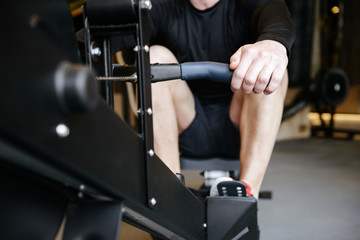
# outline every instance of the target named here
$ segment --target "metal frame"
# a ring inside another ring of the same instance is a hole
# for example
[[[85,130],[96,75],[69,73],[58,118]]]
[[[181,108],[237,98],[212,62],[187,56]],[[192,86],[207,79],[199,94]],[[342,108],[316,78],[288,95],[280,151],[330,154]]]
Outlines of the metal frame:
[[[115,26],[105,21],[98,25],[85,17],[85,27],[88,65],[99,74],[111,77],[110,52],[110,35],[119,33],[120,29],[135,31],[138,47],[137,58],[141,121],[141,134],[135,133],[112,109],[112,82],[106,82],[102,92],[106,101],[99,98],[94,100],[90,93],[85,99],[97,101],[91,108],[71,108],[64,110],[60,103],[73,104],[65,98],[87,92],[65,87],[63,95],[59,96],[56,90],[57,73],[64,70],[60,67],[65,60],[72,66],[80,63],[70,15],[65,0],[35,0],[31,2],[23,0],[17,3],[20,8],[10,8],[8,13],[16,19],[10,28],[5,19],[0,21],[2,29],[17,39],[28,39],[19,46],[6,38],[1,39],[3,46],[9,46],[4,55],[7,60],[7,68],[2,68],[3,77],[0,81],[5,88],[0,88],[0,107],[2,116],[0,120],[0,170],[1,182],[4,195],[0,200],[0,206],[4,208],[0,218],[5,227],[1,237],[5,239],[16,239],[18,233],[38,239],[55,237],[65,213],[72,218],[66,223],[64,239],[71,239],[75,236],[89,237],[96,236],[106,239],[117,239],[120,228],[121,219],[162,238],[196,240],[207,239],[207,216],[214,216],[212,208],[208,208],[191,193],[153,152],[153,145],[150,76],[147,27],[148,1],[134,2],[130,0],[113,1],[125,7],[135,10],[130,17],[128,22]],[[74,83],[85,83],[90,85],[96,82],[95,77],[90,74],[82,74],[84,69],[72,68],[71,72],[62,72],[64,76],[71,75]],[[90,219],[113,221],[112,226],[93,228],[93,223],[85,224],[82,219]],[[87,4],[95,3],[96,9],[106,3],[100,0],[88,0]],[[217,208],[227,204],[228,199],[217,202]],[[215,223],[211,225],[214,231],[221,226]],[[21,206],[27,214],[18,214]],[[228,215],[216,216],[220,221]],[[18,71],[14,71],[13,66],[17,66]],[[8,6],[15,4],[9,1]],[[51,4],[51,8],[43,7]],[[240,215],[233,218],[240,219]],[[13,225],[17,225],[16,232]]]

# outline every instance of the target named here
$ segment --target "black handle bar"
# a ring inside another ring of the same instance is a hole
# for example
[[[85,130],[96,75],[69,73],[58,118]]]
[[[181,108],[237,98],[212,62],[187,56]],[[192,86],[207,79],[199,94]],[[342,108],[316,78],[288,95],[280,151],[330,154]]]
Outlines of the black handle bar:
[[[206,79],[214,81],[226,83],[230,83],[232,77],[233,71],[230,70],[228,64],[213,62],[186,62],[188,63],[176,64],[157,64],[151,65],[151,81],[154,82],[164,81],[178,79],[187,80]]]
[[[219,82],[226,83],[230,83],[232,77],[233,71],[229,69],[229,65],[227,64],[215,62],[203,61],[205,62],[190,62],[179,64],[151,64],[151,82],[156,82],[172,80],[178,79],[187,80],[185,81],[200,79],[206,79]],[[115,64],[113,66],[113,74],[115,77],[124,75],[129,76],[136,72],[136,66],[122,66]]]

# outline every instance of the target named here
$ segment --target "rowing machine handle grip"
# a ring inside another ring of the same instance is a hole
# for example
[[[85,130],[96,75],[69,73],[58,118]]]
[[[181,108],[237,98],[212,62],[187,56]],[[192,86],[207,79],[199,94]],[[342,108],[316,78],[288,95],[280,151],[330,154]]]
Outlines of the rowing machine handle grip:
[[[215,62],[186,62],[188,63],[176,64],[155,64],[151,65],[151,81],[155,82],[179,79],[186,80],[208,79],[209,80],[226,83],[230,83],[232,77],[233,71],[230,70],[228,64],[221,63]]]
[[[229,69],[229,65],[228,64],[213,62],[187,62],[189,63],[184,63],[180,64],[181,72],[181,80],[185,80],[208,79],[213,81],[225,83],[230,83],[232,78],[233,71]]]

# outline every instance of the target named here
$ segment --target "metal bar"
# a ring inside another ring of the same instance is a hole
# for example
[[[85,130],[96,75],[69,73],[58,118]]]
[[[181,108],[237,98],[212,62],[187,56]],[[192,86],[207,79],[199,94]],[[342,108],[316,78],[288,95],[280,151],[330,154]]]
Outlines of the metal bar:
[[[103,72],[107,78],[112,76],[112,66],[110,48],[110,37],[106,36],[102,38],[102,48],[104,52],[103,57],[100,62],[103,62],[104,72]],[[102,87],[103,95],[105,99],[109,106],[114,107],[113,86],[113,82],[111,81],[107,81],[102,84]]]
[[[137,82],[137,78],[138,79],[136,75],[135,76],[131,76],[117,77],[112,77],[100,76],[96,77],[96,80],[103,81],[111,81],[128,82]]]
[[[109,0],[105,1],[97,0],[88,0],[86,6],[85,4],[87,14],[91,17],[91,25],[107,25],[115,23],[127,23],[136,22],[137,18],[137,14],[135,5],[133,0]]]
[[[148,207],[156,214],[152,220],[160,223],[175,234],[175,239],[189,239],[198,240],[205,239],[205,233],[203,225],[205,222],[205,210],[202,204],[177,178],[155,154],[153,148],[152,115],[151,92],[151,83],[150,78],[151,72],[150,65],[149,52],[148,19],[148,12],[149,8],[143,7],[139,7],[139,24],[137,30],[137,65],[139,95],[141,130],[141,138],[144,145],[144,157],[147,174],[147,197]],[[169,235],[163,236],[172,239]],[[140,4],[140,6],[148,6],[145,4]],[[155,229],[158,233],[160,229]]]
[[[139,101],[140,107],[139,111],[140,123],[140,130],[141,138],[144,144],[144,150],[143,155],[146,167],[147,177],[148,181],[151,175],[149,172],[149,167],[150,155],[154,155],[153,137],[152,126],[152,106],[151,93],[150,70],[149,47],[149,38],[147,30],[148,28],[147,20],[148,18],[148,9],[140,7],[138,9],[138,16],[139,20],[137,28],[137,65],[139,96]],[[147,189],[147,193],[148,201],[152,198],[150,190],[148,185]],[[150,203],[147,204],[151,207]]]
[[[106,35],[96,35],[92,34],[92,29],[89,25],[89,20],[87,15],[85,15],[84,20],[84,30],[85,44],[87,52],[86,57],[86,62],[90,68],[95,70],[98,75],[108,77],[112,77],[112,66],[110,49],[111,49],[110,41],[110,37]],[[113,95],[113,81],[105,81],[100,83],[100,92],[102,96],[108,104],[110,106],[113,108],[114,104]]]

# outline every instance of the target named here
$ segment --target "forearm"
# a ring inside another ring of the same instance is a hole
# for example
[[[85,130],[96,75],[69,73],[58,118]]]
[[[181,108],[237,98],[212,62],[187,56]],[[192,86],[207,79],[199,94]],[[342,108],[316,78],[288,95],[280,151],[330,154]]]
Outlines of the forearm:
[[[290,55],[290,51],[295,39],[295,28],[286,4],[280,0],[276,0],[274,1],[270,1],[264,4],[260,7],[254,12],[251,20],[252,30],[257,37],[257,41],[268,40],[274,40],[279,42],[283,44],[287,50],[288,58]]]

